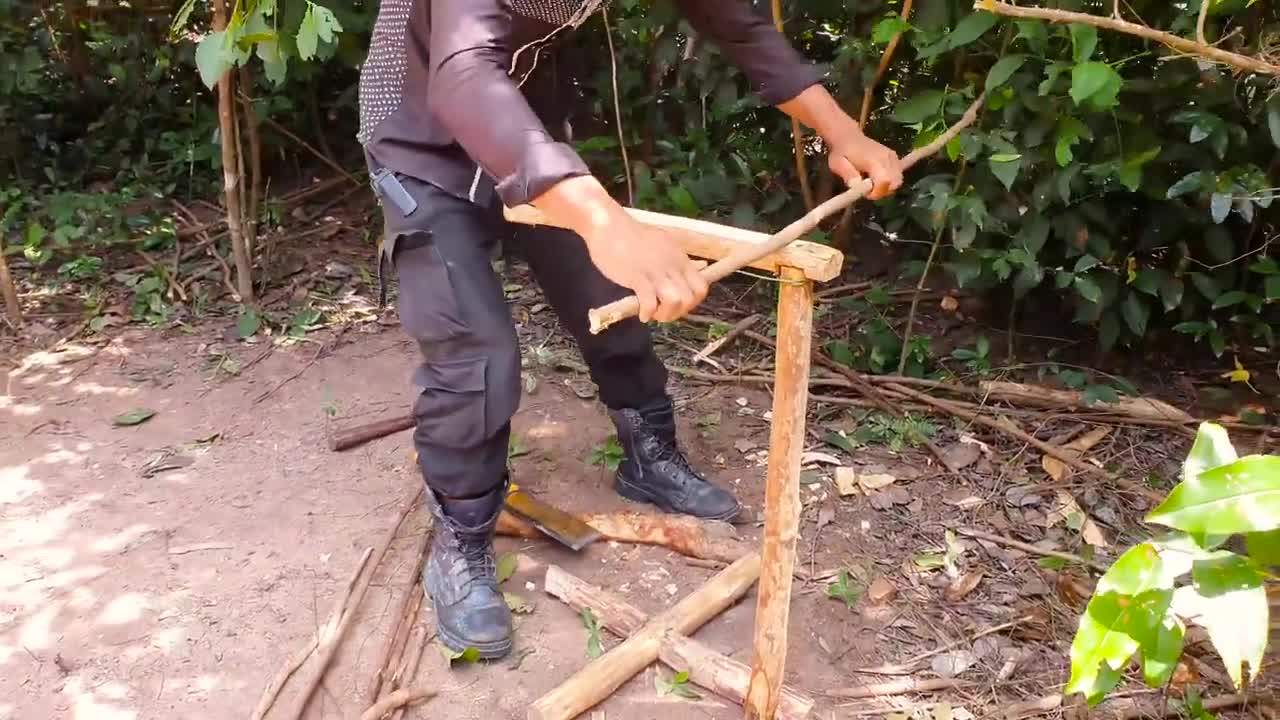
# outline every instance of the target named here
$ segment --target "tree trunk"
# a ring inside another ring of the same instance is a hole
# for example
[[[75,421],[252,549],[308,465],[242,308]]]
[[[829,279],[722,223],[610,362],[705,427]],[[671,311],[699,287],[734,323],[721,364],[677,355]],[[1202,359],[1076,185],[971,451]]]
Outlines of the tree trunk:
[[[238,171],[239,161],[236,145],[234,77],[229,69],[218,82],[218,112],[220,129],[225,201],[228,226],[236,268],[236,284],[241,303],[251,304],[255,301],[252,277],[252,265],[243,230],[239,186],[241,179]],[[213,24],[215,31],[224,31],[228,21],[225,0],[213,0]]]
[[[245,216],[245,243],[250,257],[256,251],[258,235],[258,226],[261,203],[264,193],[265,180],[263,174],[261,137],[258,118],[254,109],[252,95],[253,84],[250,68],[242,65],[239,69],[240,93],[249,144],[249,157],[250,189]]]
[[[2,236],[0,239],[0,290],[3,294],[7,316],[15,327],[22,324],[23,319],[16,286],[10,272],[4,249]]]

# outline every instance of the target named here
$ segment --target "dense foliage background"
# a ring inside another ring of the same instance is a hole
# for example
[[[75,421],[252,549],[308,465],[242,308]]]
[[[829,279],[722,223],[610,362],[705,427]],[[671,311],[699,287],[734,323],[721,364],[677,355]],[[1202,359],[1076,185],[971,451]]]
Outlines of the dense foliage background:
[[[910,189],[875,207],[865,204],[846,222],[830,222],[818,237],[853,251],[884,241],[901,248],[905,273],[919,273],[930,248],[955,282],[1036,312],[1069,309],[1075,320],[1096,330],[1102,346],[1132,345],[1151,332],[1173,329],[1221,355],[1232,345],[1272,346],[1279,313],[1280,269],[1269,247],[1276,234],[1272,184],[1280,155],[1280,102],[1273,79],[1208,65],[1134,37],[1084,26],[1004,21],[961,0],[920,0],[905,21],[899,1],[794,0],[780,5],[787,36],[810,57],[829,68],[830,87],[856,116],[888,42],[899,32],[904,38],[872,94],[868,131],[904,152],[950,125],[985,86],[990,94],[981,120],[934,161],[912,173]],[[299,180],[301,164],[316,164],[302,143],[353,170],[361,166],[354,138],[357,77],[377,3],[297,0],[242,0],[229,7],[225,32],[211,32],[211,10],[202,1],[117,4],[0,2],[0,173],[0,231],[20,273],[50,287],[90,287],[114,247],[160,250],[175,241],[169,198],[218,198],[221,135],[209,86],[233,66],[242,66],[240,96],[263,126],[261,149],[267,195],[252,219],[268,228],[283,221],[270,198]],[[745,227],[776,228],[805,208],[787,118],[755,101],[742,75],[683,25],[670,3],[618,0],[607,20],[616,52],[616,77],[600,37],[606,30],[599,16],[577,35],[558,68],[576,68],[581,101],[576,127],[583,151],[624,197],[627,192],[613,107],[615,78],[637,206],[727,220]],[[1263,57],[1273,52],[1280,19],[1270,2],[1220,0],[1209,11],[1207,36],[1227,49]],[[1181,35],[1194,36],[1199,2],[1060,0],[1043,6],[1121,16]],[[819,140],[806,140],[806,181],[818,201],[833,193]],[[165,302],[146,298],[164,282],[135,274],[119,278],[141,293],[139,316],[163,321]]]

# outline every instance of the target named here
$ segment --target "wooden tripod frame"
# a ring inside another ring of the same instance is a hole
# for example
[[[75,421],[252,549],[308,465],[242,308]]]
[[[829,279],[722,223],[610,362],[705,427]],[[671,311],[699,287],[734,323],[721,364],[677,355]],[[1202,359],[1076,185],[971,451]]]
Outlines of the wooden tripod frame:
[[[765,495],[765,526],[761,552],[738,561],[662,615],[636,629],[630,625],[611,625],[629,638],[619,646],[594,661],[530,706],[529,720],[571,720],[606,698],[625,682],[670,649],[675,637],[689,642],[687,635],[741,598],[758,577],[759,583],[753,638],[753,657],[745,697],[732,698],[743,703],[747,720],[796,717],[795,692],[784,695],[783,680],[788,642],[788,622],[800,516],[799,475],[804,444],[813,321],[814,284],[838,277],[843,260],[841,252],[820,244],[796,241],[758,261],[752,267],[776,273],[781,283],[777,316],[776,372]],[[750,244],[763,244],[770,236],[714,223],[636,210],[628,210],[640,222],[667,230],[689,255],[718,261]],[[531,225],[548,224],[548,218],[531,205],[505,210],[507,220]],[[593,607],[609,626],[616,602],[605,608]],[[733,693],[720,686],[707,688],[732,697]],[[594,594],[598,602],[611,600],[601,591]],[[552,567],[548,573],[548,591],[553,586]],[[639,613],[614,613],[635,619]]]

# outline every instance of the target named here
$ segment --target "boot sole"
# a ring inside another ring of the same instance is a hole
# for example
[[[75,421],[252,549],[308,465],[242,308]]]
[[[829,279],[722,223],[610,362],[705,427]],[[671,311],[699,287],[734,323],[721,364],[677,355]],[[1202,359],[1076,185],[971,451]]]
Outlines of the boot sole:
[[[630,483],[619,474],[615,479],[615,489],[622,497],[634,501],[653,505],[666,512],[686,515],[706,520],[730,522],[741,514],[742,508],[739,503],[732,511],[713,516],[695,515],[677,508],[639,486]]]
[[[481,660],[497,660],[506,657],[514,647],[512,638],[485,643],[467,642],[452,634],[448,629],[437,622],[436,634],[441,643],[452,652],[461,653],[473,647],[477,652]],[[436,611],[433,598],[424,588],[424,593],[427,599],[432,602],[433,611],[439,617]]]

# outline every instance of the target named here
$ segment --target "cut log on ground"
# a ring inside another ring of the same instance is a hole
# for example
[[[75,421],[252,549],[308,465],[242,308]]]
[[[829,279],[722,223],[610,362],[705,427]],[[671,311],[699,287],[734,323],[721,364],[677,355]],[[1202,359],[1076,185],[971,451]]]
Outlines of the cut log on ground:
[[[717,652],[698,641],[677,633],[669,633],[662,638],[658,658],[677,672],[687,672],[690,682],[742,705],[745,699],[750,677],[750,667]],[[554,565],[547,572],[544,585],[546,592],[578,611],[589,608],[608,630],[624,638],[639,632],[648,621],[646,614],[609,592],[585,582]],[[784,687],[777,717],[781,720],[800,720],[809,716],[814,701],[795,689]]]
[[[728,563],[734,562],[750,552],[749,547],[737,538],[731,525],[721,522],[705,521],[683,516],[625,511],[614,513],[580,515],[582,520],[599,532],[604,539],[627,543],[660,546],[689,557]],[[497,531],[499,535],[532,539],[546,537],[531,525],[505,511],[499,517]]]
[[[654,618],[621,644],[588,664],[559,686],[548,692],[531,705],[527,717],[531,720],[572,720],[606,698],[647,666],[657,660],[663,638],[670,632],[688,635],[742,598],[758,578],[761,566],[761,556],[753,553],[737,561],[716,575],[669,610]]]
[[[1002,381],[989,381],[980,383],[982,393],[990,398],[1039,407],[1055,408],[1063,406],[1086,410],[1111,412],[1143,419],[1189,423],[1195,422],[1195,418],[1185,411],[1153,398],[1141,397],[1122,397],[1114,402],[1100,404],[1087,402],[1084,393],[1068,390],[1060,390],[1042,386]]]

